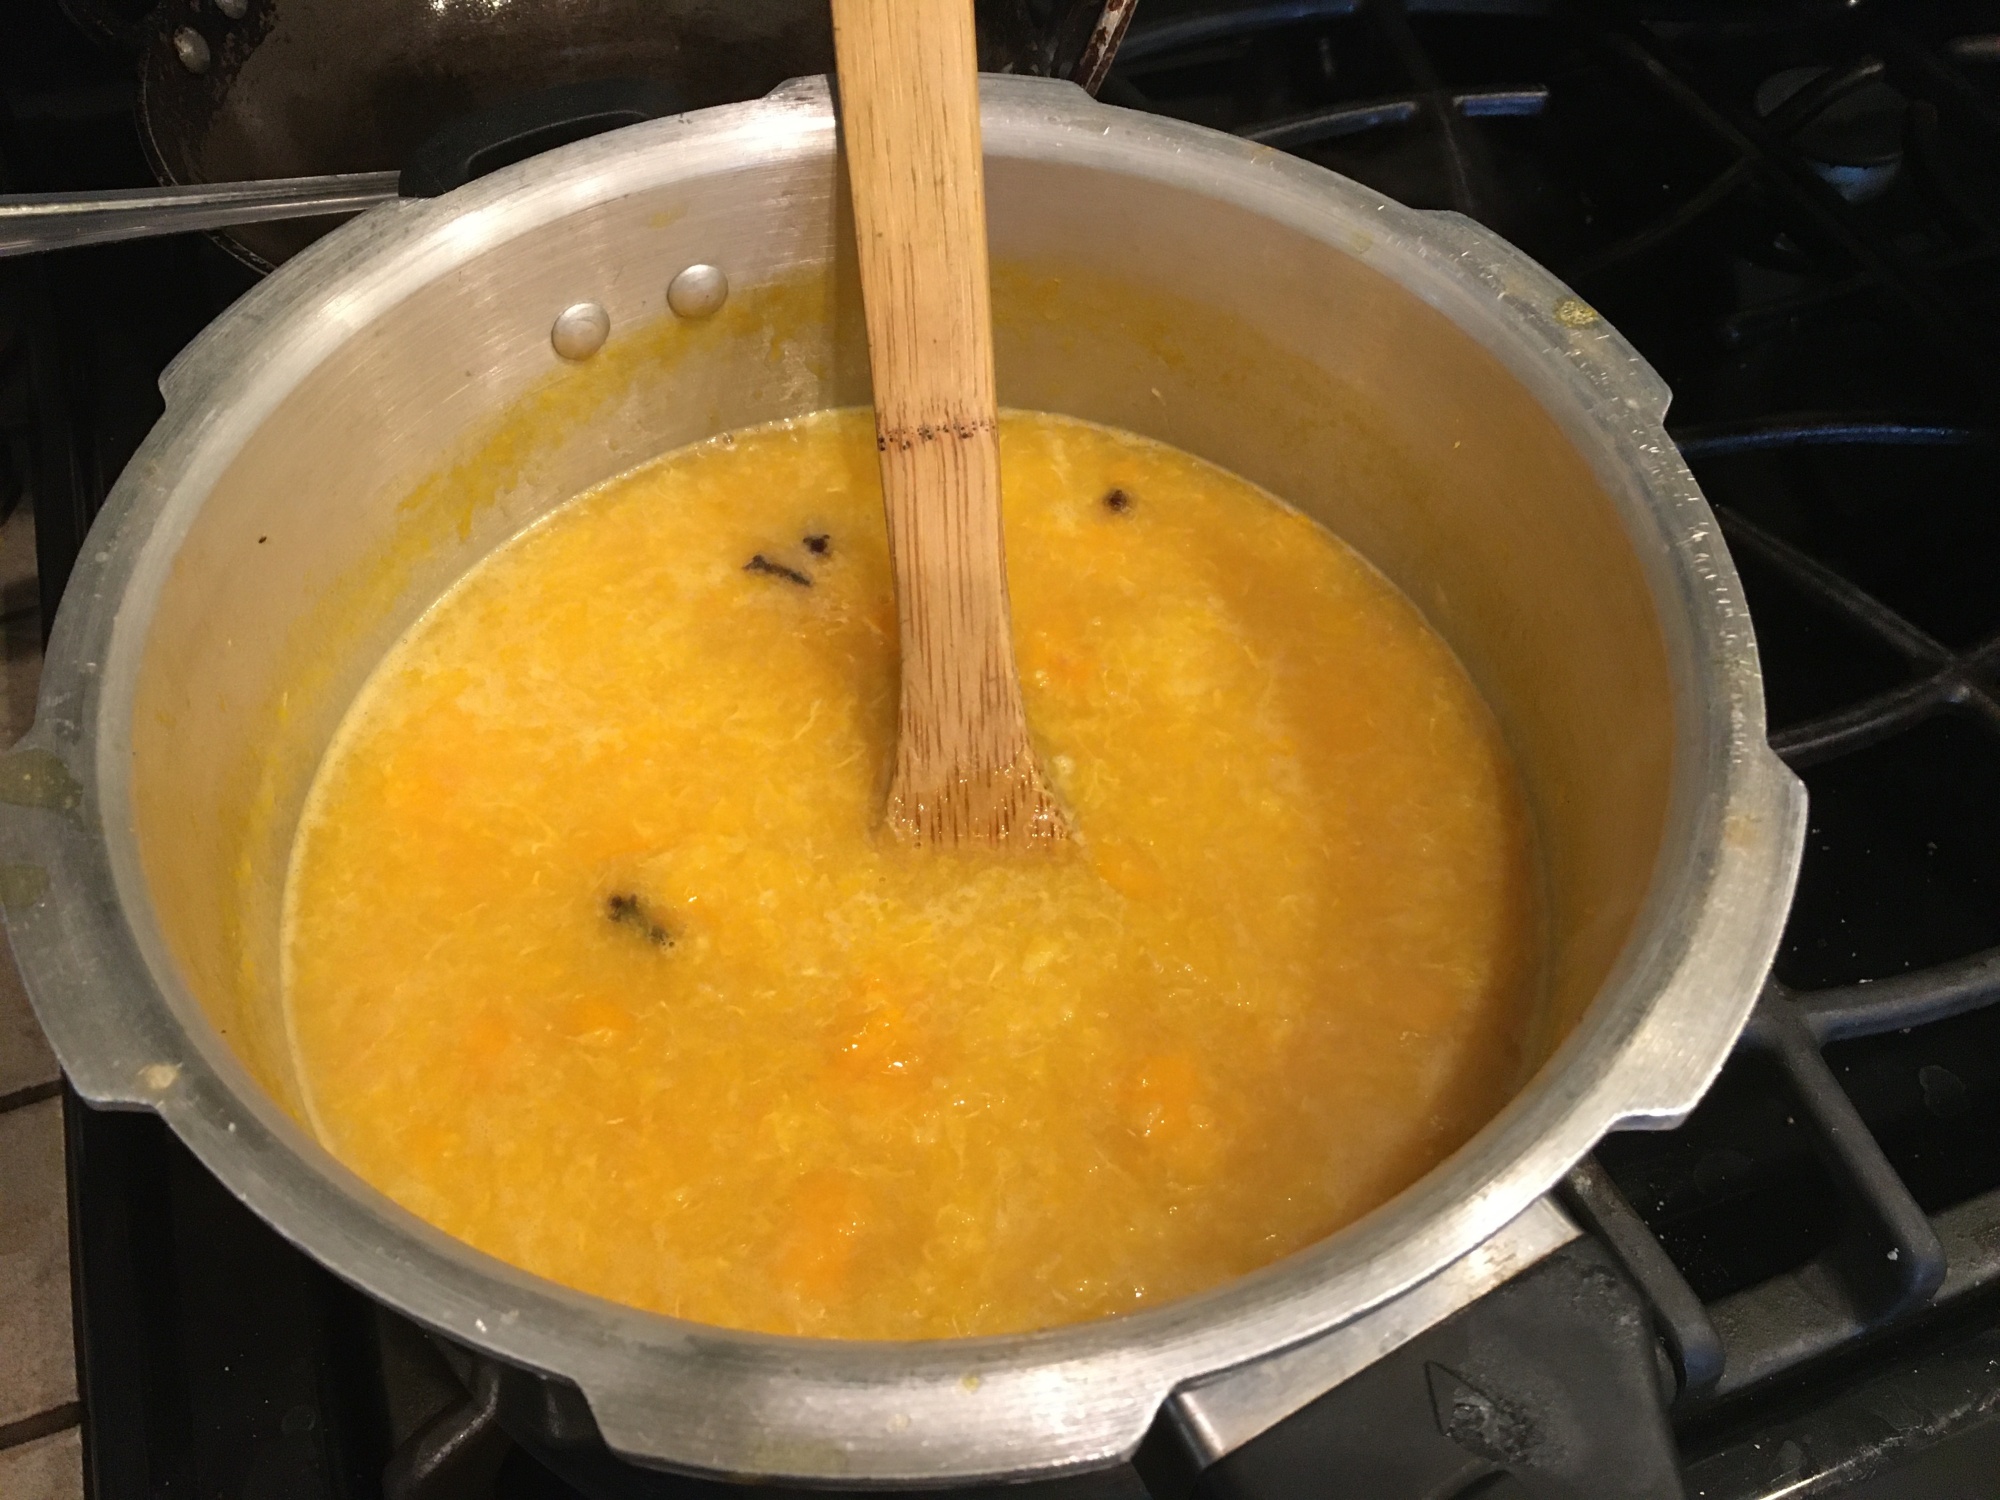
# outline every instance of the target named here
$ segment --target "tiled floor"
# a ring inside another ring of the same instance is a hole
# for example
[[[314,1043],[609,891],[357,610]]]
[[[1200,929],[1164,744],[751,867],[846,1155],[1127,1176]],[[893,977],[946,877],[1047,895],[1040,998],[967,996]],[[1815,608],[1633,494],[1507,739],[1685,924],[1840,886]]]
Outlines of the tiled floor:
[[[81,1453],[72,1338],[62,1134],[57,1067],[37,1028],[9,956],[0,955],[0,1496],[7,1500],[81,1500]],[[0,732],[10,745],[30,723],[40,662],[32,519],[24,507],[0,526]]]

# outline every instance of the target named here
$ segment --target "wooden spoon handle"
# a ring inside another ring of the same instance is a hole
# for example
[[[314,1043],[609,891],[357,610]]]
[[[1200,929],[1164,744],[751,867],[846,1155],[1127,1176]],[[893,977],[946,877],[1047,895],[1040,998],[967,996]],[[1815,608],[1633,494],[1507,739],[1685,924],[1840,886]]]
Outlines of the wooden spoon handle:
[[[899,742],[887,809],[891,827],[922,842],[993,843],[1063,836],[1063,822],[1041,776],[1027,733],[1012,646],[1001,518],[996,406],[972,0],[832,0],[843,141],[852,191],[883,485],[897,594],[901,661]]]

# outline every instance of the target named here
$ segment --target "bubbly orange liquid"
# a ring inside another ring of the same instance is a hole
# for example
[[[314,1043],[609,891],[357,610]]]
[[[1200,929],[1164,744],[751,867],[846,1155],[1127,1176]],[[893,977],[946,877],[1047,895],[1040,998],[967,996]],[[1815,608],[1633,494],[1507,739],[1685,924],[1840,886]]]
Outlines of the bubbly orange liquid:
[[[286,943],[288,1022],[315,1129],[352,1168],[430,1222],[518,1266],[605,1297],[714,1324],[841,1337],[917,1338],[1023,1330],[1112,1314],[1214,1285],[1305,1246],[1384,1201],[1465,1141],[1515,1085],[1539,958],[1529,822],[1495,722],[1450,653],[1401,594],[1328,533],[1241,480],[1158,444],[1052,415],[1008,414],[1001,441],[1015,626],[1030,719],[1079,839],[1048,854],[945,853],[901,847],[879,831],[896,705],[894,611],[869,416],[848,410],[732,435],[668,455],[577,499],[485,561],[399,643],[358,701],[320,771],[293,860]]]

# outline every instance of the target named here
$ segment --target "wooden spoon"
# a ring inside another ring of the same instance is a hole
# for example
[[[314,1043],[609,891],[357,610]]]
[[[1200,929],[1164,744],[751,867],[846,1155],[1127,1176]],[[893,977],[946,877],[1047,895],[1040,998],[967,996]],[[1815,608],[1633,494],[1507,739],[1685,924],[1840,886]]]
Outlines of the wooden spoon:
[[[1064,838],[1067,830],[1029,740],[1012,645],[1001,518],[996,405],[972,0],[832,0],[841,118],[854,211],[901,648],[899,739],[887,805],[889,827],[919,843],[1024,844]]]

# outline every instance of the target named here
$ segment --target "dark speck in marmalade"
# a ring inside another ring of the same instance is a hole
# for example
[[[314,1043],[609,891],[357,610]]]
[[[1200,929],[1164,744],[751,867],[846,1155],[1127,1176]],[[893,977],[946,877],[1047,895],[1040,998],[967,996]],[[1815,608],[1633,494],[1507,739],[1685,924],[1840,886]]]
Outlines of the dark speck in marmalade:
[[[1121,488],[1113,488],[1103,496],[1103,504],[1109,510],[1115,513],[1123,513],[1129,510],[1133,503],[1132,497]]]
[[[632,929],[656,947],[672,947],[672,937],[667,928],[651,914],[637,895],[627,892],[618,892],[606,897],[605,914],[611,922]]]
[[[813,581],[810,576],[796,569],[771,561],[760,553],[753,556],[745,566],[745,571],[777,577],[803,587],[811,587]]]
[[[831,546],[830,534],[817,533],[804,536],[803,541],[808,550],[817,556],[826,556],[830,554]]]

